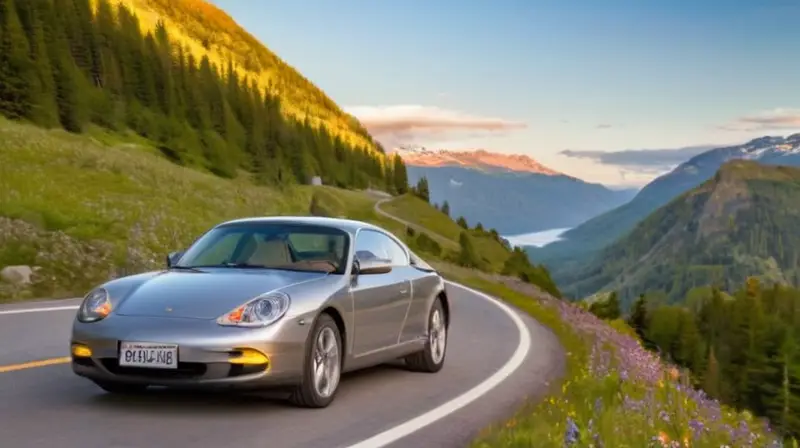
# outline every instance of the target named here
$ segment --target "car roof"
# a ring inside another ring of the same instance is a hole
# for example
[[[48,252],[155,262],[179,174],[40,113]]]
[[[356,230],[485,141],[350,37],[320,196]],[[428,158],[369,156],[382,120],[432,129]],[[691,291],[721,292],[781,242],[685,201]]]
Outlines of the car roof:
[[[345,231],[354,233],[359,229],[371,229],[386,232],[385,230],[377,226],[361,221],[342,218],[335,218],[311,216],[269,216],[267,217],[251,217],[232,220],[218,224],[216,227],[232,224],[282,223],[300,224],[317,225],[336,228]]]

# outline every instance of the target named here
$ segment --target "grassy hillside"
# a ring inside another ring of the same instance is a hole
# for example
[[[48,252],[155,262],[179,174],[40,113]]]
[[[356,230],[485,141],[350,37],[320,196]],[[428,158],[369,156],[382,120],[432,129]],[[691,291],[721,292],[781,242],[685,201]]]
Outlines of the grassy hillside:
[[[107,133],[96,128],[87,136],[78,136],[59,130],[45,130],[0,119],[0,266],[20,264],[43,267],[33,288],[15,292],[10,284],[0,284],[0,297],[27,297],[74,296],[92,285],[111,276],[162,266],[165,253],[183,247],[211,226],[223,220],[256,215],[307,214],[312,195],[316,193],[334,214],[378,223],[403,236],[405,228],[393,221],[375,215],[372,206],[374,199],[363,193],[327,187],[289,186],[282,188],[258,186],[244,176],[230,180],[170,163],[148,141]]]
[[[326,94],[241,27],[225,12],[205,0],[122,0],[123,4],[131,8],[139,18],[143,31],[154,31],[159,20],[163,21],[174,40],[182,45],[199,61],[205,55],[213,63],[225,68],[230,60],[239,74],[255,80],[260,87],[269,89],[283,100],[285,112],[295,118],[303,120],[307,115],[314,125],[323,124],[338,136],[354,146],[368,147],[377,152],[377,146],[370,136],[357,120],[343,111]]]
[[[441,236],[436,241],[442,241],[443,247],[449,249],[457,249],[461,232],[466,230],[470,236],[477,252],[483,261],[489,266],[492,271],[500,272],[511,253],[509,249],[502,241],[496,232],[474,229],[465,229],[460,226],[450,217],[418,197],[408,194],[386,204],[382,208],[393,215],[408,221],[430,231],[432,237]]]
[[[762,165],[755,162],[737,160],[726,163],[712,179],[680,196],[642,221],[625,237],[603,250],[595,259],[568,275],[561,273],[556,279],[568,295],[583,296],[601,290],[619,290],[624,302],[647,291],[660,290],[673,300],[681,299],[691,287],[715,284],[724,289],[734,288],[749,276],[757,276],[767,283],[797,284],[800,279],[800,238],[796,231],[800,224],[800,169],[796,168]]]

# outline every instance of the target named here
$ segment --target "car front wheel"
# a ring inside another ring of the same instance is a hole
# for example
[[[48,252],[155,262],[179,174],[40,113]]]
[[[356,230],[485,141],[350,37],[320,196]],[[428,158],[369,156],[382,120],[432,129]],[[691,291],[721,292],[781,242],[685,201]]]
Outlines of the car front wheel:
[[[408,356],[405,359],[407,367],[414,371],[432,373],[438,372],[443,366],[446,354],[447,342],[447,329],[445,313],[441,301],[437,297],[429,313],[428,334],[425,344],[425,348],[421,351]]]
[[[341,376],[342,350],[341,334],[333,318],[327,314],[322,314],[316,321],[306,348],[304,372],[302,382],[292,393],[290,401],[297,406],[315,408],[325,408],[332,402],[337,391]]]

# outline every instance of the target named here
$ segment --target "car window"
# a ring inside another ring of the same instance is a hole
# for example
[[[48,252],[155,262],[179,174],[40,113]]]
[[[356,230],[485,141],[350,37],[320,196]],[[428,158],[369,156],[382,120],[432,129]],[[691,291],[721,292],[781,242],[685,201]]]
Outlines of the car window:
[[[345,239],[337,235],[332,235],[312,233],[292,233],[286,237],[292,247],[301,257],[310,253],[312,254],[322,252],[333,254],[335,258],[340,259],[344,257],[344,245]]]
[[[389,260],[393,266],[408,265],[408,258],[403,248],[391,238],[381,232],[370,230],[363,230],[358,233],[355,246],[356,255],[360,260],[373,259]]]
[[[227,262],[229,257],[234,251],[238,243],[241,241],[244,234],[243,232],[232,232],[219,235],[219,238],[204,251],[199,253],[193,263],[203,265],[215,265]]]
[[[344,274],[350,235],[337,228],[316,225],[256,222],[224,225],[211,230],[194,243],[180,260],[178,266],[207,267],[238,267],[317,271]]]

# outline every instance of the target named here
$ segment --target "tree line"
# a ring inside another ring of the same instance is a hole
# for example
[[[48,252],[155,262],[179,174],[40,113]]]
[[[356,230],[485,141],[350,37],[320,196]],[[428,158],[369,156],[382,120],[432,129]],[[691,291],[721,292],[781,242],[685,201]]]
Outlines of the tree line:
[[[0,0],[0,113],[11,119],[27,120],[44,127],[60,127],[79,134],[94,125],[116,131],[131,130],[155,143],[165,156],[179,164],[207,170],[224,177],[235,177],[240,170],[251,173],[258,183],[273,185],[309,182],[312,176],[320,176],[324,183],[346,188],[378,188],[402,193],[408,190],[405,166],[398,156],[390,158],[378,150],[350,145],[321,126],[313,127],[308,120],[287,119],[281,112],[281,101],[269,88],[261,90],[255,80],[238,74],[231,62],[224,66],[216,66],[204,55],[199,60],[185,47],[172,41],[162,22],[151,32],[144,33],[136,15],[121,3],[112,6],[109,0],[98,0],[94,9],[90,0]]]
[[[681,305],[668,304],[644,295],[638,296],[626,318],[627,322],[636,332],[647,348],[657,351],[665,358],[691,371],[695,386],[702,388],[709,396],[742,410],[747,409],[756,414],[768,418],[772,425],[787,436],[800,438],[800,289],[780,284],[765,286],[752,276],[737,290],[730,295],[716,287],[698,287],[690,291]],[[600,318],[613,319],[621,316],[619,301],[615,293],[611,293],[605,300],[593,303],[589,309]]]

